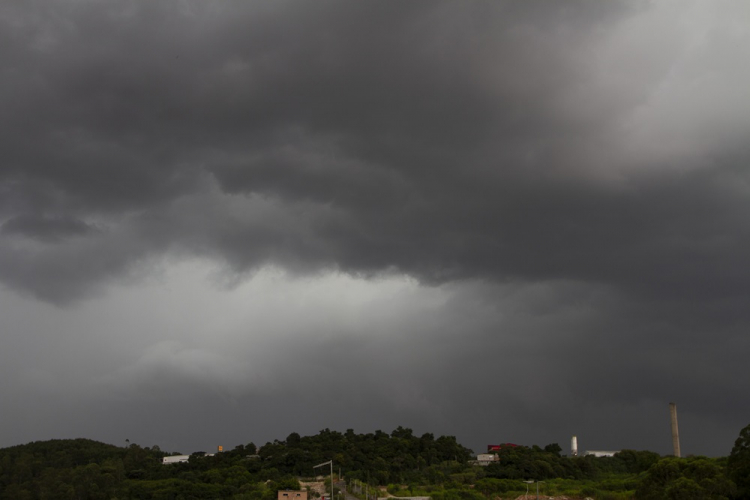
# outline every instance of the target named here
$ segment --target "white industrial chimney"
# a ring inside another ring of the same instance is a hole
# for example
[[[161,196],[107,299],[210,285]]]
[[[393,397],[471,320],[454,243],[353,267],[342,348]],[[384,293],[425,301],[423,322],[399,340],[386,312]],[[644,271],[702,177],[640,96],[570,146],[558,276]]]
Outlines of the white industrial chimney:
[[[575,457],[578,453],[577,440],[577,436],[573,435],[571,439],[571,456]]]

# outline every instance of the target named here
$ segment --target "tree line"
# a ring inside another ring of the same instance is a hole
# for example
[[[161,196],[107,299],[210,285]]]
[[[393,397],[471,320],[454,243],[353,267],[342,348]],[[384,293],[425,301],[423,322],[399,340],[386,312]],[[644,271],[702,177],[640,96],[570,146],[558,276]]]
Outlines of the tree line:
[[[43,441],[0,449],[0,500],[191,500],[196,499],[275,500],[279,489],[300,489],[299,479],[326,474],[326,470],[313,470],[314,465],[333,459],[337,475],[340,469],[346,482],[385,488],[394,496],[429,496],[436,500],[490,500],[518,496],[529,487],[528,481],[544,482],[545,491],[572,496],[612,499],[655,499],[750,498],[750,429],[750,425],[741,432],[729,457],[717,459],[703,457],[673,458],[646,451],[624,450],[611,457],[568,457],[561,455],[560,445],[505,447],[498,451],[499,460],[486,467],[471,466],[472,451],[458,443],[454,436],[414,435],[411,429],[399,427],[390,433],[381,432],[359,434],[350,429],[343,433],[326,429],[313,436],[301,436],[296,433],[258,447],[252,442],[212,456],[194,452],[186,463],[162,465],[162,457],[169,455],[157,446],[145,447],[136,444],[120,447],[85,439]]]

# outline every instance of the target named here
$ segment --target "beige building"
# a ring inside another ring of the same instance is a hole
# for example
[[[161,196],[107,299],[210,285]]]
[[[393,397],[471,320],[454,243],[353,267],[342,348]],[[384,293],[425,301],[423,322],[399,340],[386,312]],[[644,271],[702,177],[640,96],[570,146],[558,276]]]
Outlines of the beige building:
[[[277,500],[308,500],[308,492],[305,490],[296,491],[294,490],[279,490],[277,496]]]

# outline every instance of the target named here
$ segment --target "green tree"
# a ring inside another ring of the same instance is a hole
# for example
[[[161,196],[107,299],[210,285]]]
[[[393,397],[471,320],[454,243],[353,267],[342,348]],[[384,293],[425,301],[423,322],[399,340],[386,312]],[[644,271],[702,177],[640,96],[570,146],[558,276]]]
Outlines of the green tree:
[[[734,483],[727,478],[722,467],[714,460],[703,457],[692,457],[685,459],[670,457],[665,457],[651,467],[647,472],[636,490],[636,498],[644,500],[679,499],[726,499],[734,496],[736,489]]]
[[[659,454],[649,451],[639,451],[626,449],[615,454],[615,458],[619,461],[627,472],[634,473],[638,473],[645,472],[661,458]]]
[[[741,430],[739,436],[735,442],[727,462],[728,475],[735,483],[740,494],[745,497],[750,496],[750,424]]]
[[[551,453],[558,456],[561,454],[562,450],[561,446],[557,443],[552,443],[545,446],[544,449],[545,452]]]

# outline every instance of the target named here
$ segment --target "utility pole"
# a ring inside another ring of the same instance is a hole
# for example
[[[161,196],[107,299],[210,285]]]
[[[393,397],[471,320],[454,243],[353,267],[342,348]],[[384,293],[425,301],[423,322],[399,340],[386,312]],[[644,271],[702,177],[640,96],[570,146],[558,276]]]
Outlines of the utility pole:
[[[529,486],[530,484],[534,484],[536,481],[536,499],[538,500],[539,498],[539,485],[540,483],[544,483],[544,481],[524,480],[526,481],[522,481],[527,484],[527,489],[525,497],[528,498],[528,494]]]
[[[333,460],[329,460],[329,461],[319,464],[313,467],[313,469],[315,469],[322,466],[329,465],[330,465],[330,477],[331,481],[330,490],[330,496],[329,500],[333,500],[334,486],[333,464]]]
[[[536,486],[537,486],[537,490],[536,495],[537,500],[539,499],[539,483],[544,483],[544,481],[537,481]]]
[[[532,480],[525,480],[522,482],[526,483],[527,487],[526,494],[525,493],[525,498],[528,499],[528,497],[529,485],[534,483],[534,481]]]

